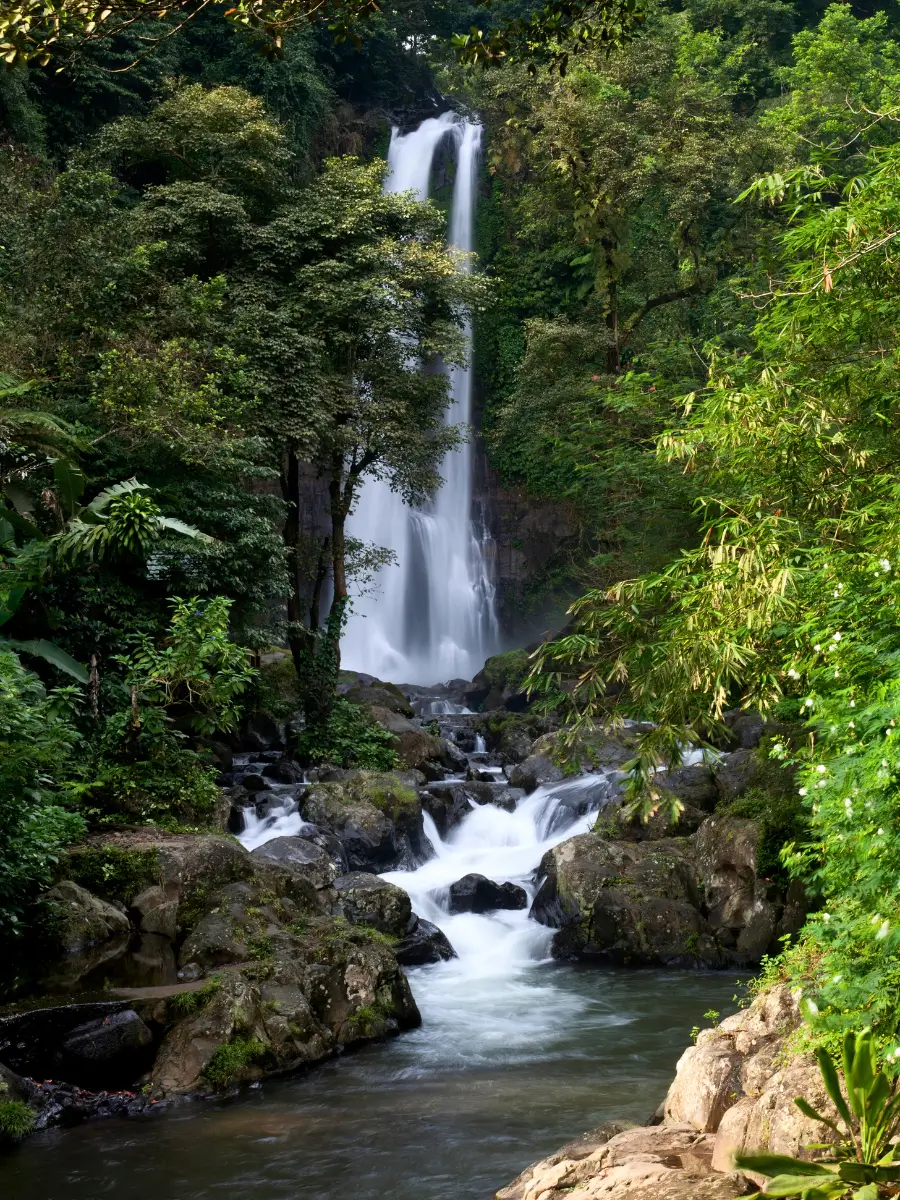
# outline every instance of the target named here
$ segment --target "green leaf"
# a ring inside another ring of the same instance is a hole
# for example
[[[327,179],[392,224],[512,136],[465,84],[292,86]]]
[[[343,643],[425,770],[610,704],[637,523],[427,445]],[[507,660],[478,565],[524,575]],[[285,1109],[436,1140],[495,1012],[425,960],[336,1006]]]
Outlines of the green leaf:
[[[784,1175],[788,1173],[794,1176],[833,1176],[836,1172],[820,1164],[802,1161],[789,1156],[770,1154],[749,1155],[737,1153],[734,1157],[734,1164],[740,1169],[771,1177]]]
[[[112,501],[119,497],[141,490],[150,490],[148,486],[133,478],[114,485],[100,492],[87,506],[88,511],[95,513],[102,513]]]
[[[828,1095],[834,1104],[848,1128],[852,1126],[852,1115],[843,1094],[837,1070],[829,1054],[823,1049],[818,1049],[816,1055],[823,1081]]]
[[[868,1184],[853,1193],[853,1200],[878,1200],[878,1187],[874,1184]]]
[[[803,1175],[785,1175],[777,1176],[768,1182],[762,1194],[767,1197],[803,1196],[816,1194],[820,1189],[818,1184],[810,1184],[809,1176]],[[838,1189],[834,1194],[841,1195],[845,1188],[841,1182],[836,1180]],[[832,1188],[830,1182],[827,1187]]]
[[[84,491],[85,479],[83,472],[75,465],[63,458],[57,458],[52,462],[55,481],[56,481],[60,504],[65,514],[70,517],[76,513],[79,501]]]
[[[208,543],[214,543],[216,539],[205,533],[193,526],[176,518],[164,517],[159,517],[159,526],[166,531],[176,532],[188,537]]]
[[[86,669],[59,646],[45,639],[22,641],[10,639],[3,639],[0,644],[14,650],[29,654],[42,659],[84,684],[89,683],[89,676]]]

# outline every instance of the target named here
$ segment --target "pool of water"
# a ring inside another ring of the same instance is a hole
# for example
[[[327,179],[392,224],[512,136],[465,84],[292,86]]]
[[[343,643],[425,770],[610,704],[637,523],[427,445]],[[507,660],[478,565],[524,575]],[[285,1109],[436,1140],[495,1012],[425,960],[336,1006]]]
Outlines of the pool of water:
[[[106,1195],[141,1200],[485,1200],[531,1162],[585,1130],[611,1118],[646,1121],[662,1099],[692,1027],[710,1007],[727,1012],[738,987],[733,974],[572,967],[543,963],[505,975],[500,987],[451,962],[410,973],[424,1019],[422,1028],[386,1044],[370,1047],[291,1080],[269,1082],[230,1101],[198,1102],[137,1120],[113,1120],[39,1134],[0,1161],[0,1195],[6,1200],[98,1200]]]

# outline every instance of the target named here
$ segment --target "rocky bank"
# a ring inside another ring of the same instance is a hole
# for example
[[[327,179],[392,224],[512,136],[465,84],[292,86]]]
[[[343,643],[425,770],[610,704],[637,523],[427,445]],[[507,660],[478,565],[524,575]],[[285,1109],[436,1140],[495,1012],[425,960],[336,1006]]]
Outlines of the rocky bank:
[[[754,963],[803,921],[803,899],[764,877],[759,864],[763,823],[730,813],[729,804],[758,785],[766,758],[758,748],[763,724],[737,717],[732,742],[713,763],[697,763],[658,780],[685,805],[681,820],[636,824],[625,816],[622,786],[636,731],[598,731],[585,751],[583,781],[570,788],[555,757],[555,733],[547,721],[513,709],[474,713],[447,712],[454,686],[465,697],[464,680],[438,694],[359,677],[343,690],[392,735],[401,767],[385,773],[326,767],[304,772],[286,751],[290,730],[265,718],[246,723],[241,754],[221,747],[223,789],[216,833],[170,833],[151,827],[117,829],[72,848],[47,899],[56,912],[60,953],[31,990],[40,1003],[17,1002],[0,1017],[0,1063],[43,1124],[114,1112],[133,1112],[183,1096],[211,1094],[269,1076],[302,1070],[355,1046],[412,1028],[420,1019],[404,969],[454,956],[444,933],[414,914],[407,892],[380,878],[378,873],[417,866],[435,853],[426,833],[426,815],[444,838],[477,805],[496,805],[509,810],[540,787],[558,788],[565,817],[599,814],[593,831],[569,838],[547,853],[537,873],[531,917],[556,930],[552,951],[559,959],[710,966]],[[487,912],[528,906],[524,888],[469,874],[449,888],[450,912]],[[264,831],[245,848],[232,834]],[[697,1129],[706,1138],[714,1131],[706,1118]]]
[[[822,1086],[817,1064],[810,1056],[790,1056],[785,1042],[801,1021],[795,998],[785,987],[777,987],[758,996],[749,1007],[699,1035],[696,1044],[684,1052],[663,1106],[649,1126],[627,1129],[611,1124],[591,1131],[527,1169],[509,1185],[496,1193],[495,1200],[718,1200],[728,1200],[757,1191],[757,1183],[732,1169],[732,1155],[737,1151],[767,1152],[809,1158],[808,1143],[822,1141],[822,1126],[805,1117],[792,1101],[802,1095],[824,1114],[836,1117]]]

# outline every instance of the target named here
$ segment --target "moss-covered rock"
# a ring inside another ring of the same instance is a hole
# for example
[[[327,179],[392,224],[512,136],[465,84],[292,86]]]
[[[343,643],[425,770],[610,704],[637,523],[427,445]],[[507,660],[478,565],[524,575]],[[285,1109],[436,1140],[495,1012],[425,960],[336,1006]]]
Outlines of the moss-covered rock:
[[[47,893],[46,899],[55,906],[57,918],[56,926],[62,947],[68,953],[76,953],[118,938],[127,937],[131,928],[128,917],[119,909],[70,880],[60,882]]]
[[[220,984],[199,1009],[175,1023],[162,1044],[152,1073],[155,1096],[218,1089],[257,1078],[271,1071],[291,1071],[320,1062],[342,1048],[418,1025],[420,1018],[408,984],[388,943],[373,932],[355,928],[336,919],[316,918],[279,931],[270,957],[222,975]]]

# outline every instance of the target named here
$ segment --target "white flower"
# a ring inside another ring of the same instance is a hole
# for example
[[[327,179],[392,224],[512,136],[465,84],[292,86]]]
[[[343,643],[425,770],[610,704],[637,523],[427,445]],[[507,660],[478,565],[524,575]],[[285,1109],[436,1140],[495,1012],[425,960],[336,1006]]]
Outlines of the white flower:
[[[831,640],[835,642],[840,642],[843,635],[839,632],[835,632]]]
[[[800,788],[798,794],[801,796],[806,796],[807,794],[807,789],[805,788]]]
[[[808,1010],[812,1016],[816,1016],[820,1013],[818,1007],[814,1001],[810,999],[806,1001],[807,1006]]]
[[[839,670],[836,669],[834,672],[834,677],[837,678],[839,677]]]
[[[878,836],[883,836],[884,834],[884,829],[880,827],[877,831]]]
[[[799,679],[799,674],[794,668],[790,668],[787,673],[788,677],[794,679]]]
[[[836,588],[833,594],[835,598],[839,598],[840,592],[838,588]]]
[[[827,923],[828,922],[830,922],[830,914],[827,912],[823,912],[822,917],[823,921]]]
[[[881,763],[881,767],[886,768],[889,766],[888,760],[882,758]]]
[[[844,801],[845,806],[848,810],[852,808],[852,802],[850,798],[846,797]]]
[[[855,700],[850,700],[849,705],[851,708],[855,708]]]
[[[811,698],[807,698],[804,702],[803,707],[812,708],[814,703]]]
[[[889,923],[886,919],[880,927],[876,935],[876,939],[882,939],[887,936],[889,929]]]
[[[818,652],[821,651],[821,644],[815,644],[814,647],[814,651]]]
[[[880,560],[880,565],[884,572],[888,573],[891,569],[891,565],[888,559],[885,558]]]
[[[842,974],[837,974],[832,977],[832,983],[836,984],[840,982],[842,978]]]
[[[827,786],[827,780],[822,779],[818,781],[816,786],[819,788],[823,788]]]
[[[855,722],[851,719],[848,724],[849,729],[855,729]]]
[[[825,774],[827,770],[826,766],[823,764],[819,764],[816,769],[819,774]]]

